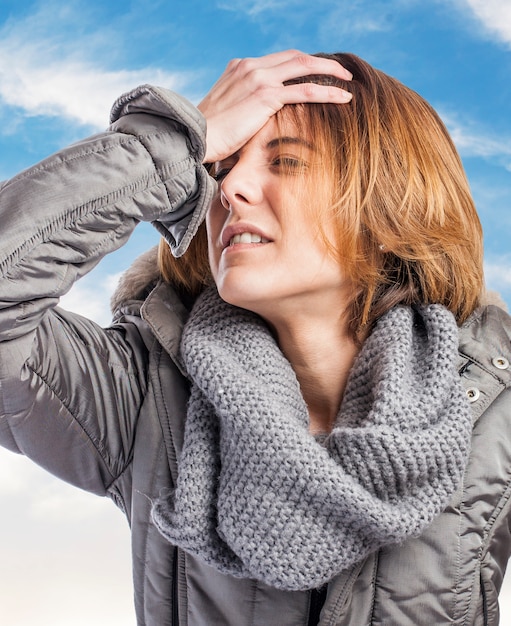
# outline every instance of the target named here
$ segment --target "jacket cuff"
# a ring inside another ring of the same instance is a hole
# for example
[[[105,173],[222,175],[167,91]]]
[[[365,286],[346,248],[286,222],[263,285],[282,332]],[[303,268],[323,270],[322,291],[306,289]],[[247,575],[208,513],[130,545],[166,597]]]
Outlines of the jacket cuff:
[[[179,94],[163,88],[146,85],[142,85],[123,95],[115,102],[111,110],[110,119],[112,124],[127,115],[143,113],[168,119],[173,132],[177,128],[186,138],[187,145],[195,164],[195,182],[186,199],[173,211],[169,212],[152,222],[159,232],[169,245],[174,256],[178,257],[184,254],[203,219],[209,207],[217,188],[216,182],[211,178],[202,164],[205,153],[206,120],[198,109]]]

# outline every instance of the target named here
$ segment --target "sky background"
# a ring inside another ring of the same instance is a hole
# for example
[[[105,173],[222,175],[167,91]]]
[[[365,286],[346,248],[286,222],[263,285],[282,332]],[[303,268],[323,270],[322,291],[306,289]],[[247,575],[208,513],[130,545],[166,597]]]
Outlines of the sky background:
[[[511,303],[511,38],[511,0],[187,0],[183,2],[147,0],[137,2],[86,0],[46,1],[0,0],[0,180],[6,179],[63,146],[106,128],[111,104],[122,93],[144,82],[175,89],[197,104],[233,57],[256,56],[291,47],[310,52],[352,51],[419,92],[437,109],[450,131],[462,157],[485,232],[486,277],[489,288],[499,291],[509,307]],[[0,449],[0,624],[7,626],[135,626],[131,583],[129,530],[123,517],[109,501],[82,493],[50,477],[24,459]],[[62,301],[62,305],[107,324],[109,320],[108,300],[120,273],[142,252],[159,241],[157,235],[149,225],[141,225],[125,247],[106,259],[88,276],[81,280]],[[511,624],[511,573],[501,594],[502,624]]]

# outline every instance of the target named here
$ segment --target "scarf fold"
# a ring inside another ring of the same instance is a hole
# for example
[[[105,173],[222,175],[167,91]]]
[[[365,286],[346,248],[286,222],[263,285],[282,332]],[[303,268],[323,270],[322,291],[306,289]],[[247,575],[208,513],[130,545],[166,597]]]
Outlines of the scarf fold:
[[[261,317],[222,302],[215,289],[209,289],[199,298],[184,329],[181,351],[192,385],[176,489],[155,502],[152,520],[168,541],[197,556],[220,571],[238,577],[255,578],[280,589],[295,590],[318,587],[380,547],[419,535],[447,504],[460,483],[467,461],[472,425],[471,412],[456,369],[458,354],[458,331],[453,315],[440,305],[393,308],[379,320],[354,362],[334,429],[321,446],[309,432],[308,412],[296,376]]]

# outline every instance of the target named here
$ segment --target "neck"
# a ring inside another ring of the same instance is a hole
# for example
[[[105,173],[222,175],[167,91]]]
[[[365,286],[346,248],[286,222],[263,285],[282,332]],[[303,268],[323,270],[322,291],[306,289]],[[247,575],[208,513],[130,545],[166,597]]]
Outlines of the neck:
[[[348,334],[340,320],[333,316],[306,317],[306,319],[293,317],[292,321],[279,321],[272,323],[280,348],[293,367],[300,385],[303,396],[308,408],[310,419],[310,429],[313,434],[331,431],[341,403],[350,370],[359,348]]]

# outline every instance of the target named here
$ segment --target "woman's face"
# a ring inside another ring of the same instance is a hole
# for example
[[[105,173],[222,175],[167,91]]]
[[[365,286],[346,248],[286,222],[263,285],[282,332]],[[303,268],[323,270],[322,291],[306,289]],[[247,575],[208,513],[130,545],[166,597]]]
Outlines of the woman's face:
[[[333,315],[339,311],[343,295],[348,286],[339,263],[330,254],[314,220],[313,199],[323,195],[310,193],[320,162],[320,156],[312,143],[302,138],[296,128],[290,122],[279,129],[275,119],[271,119],[237,154],[215,164],[213,173],[219,181],[219,191],[206,218],[210,262],[213,276],[221,296],[227,302],[258,313],[270,321],[275,316],[317,311],[317,307],[331,306]],[[327,224],[322,226],[328,232]]]

